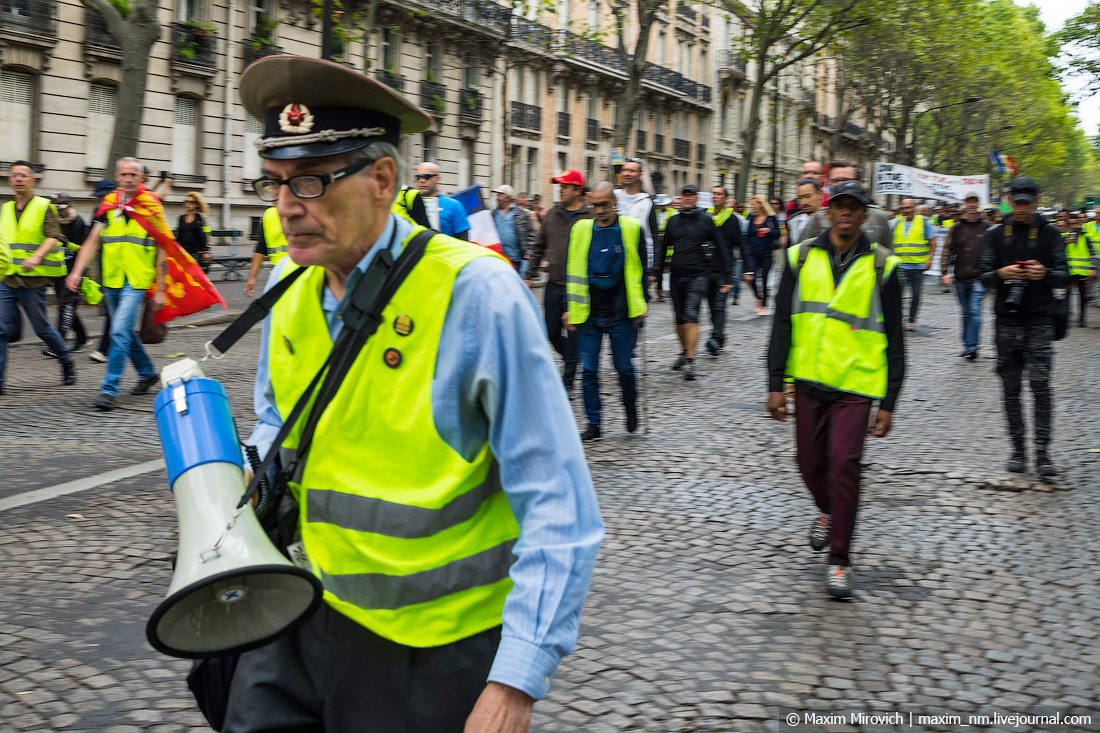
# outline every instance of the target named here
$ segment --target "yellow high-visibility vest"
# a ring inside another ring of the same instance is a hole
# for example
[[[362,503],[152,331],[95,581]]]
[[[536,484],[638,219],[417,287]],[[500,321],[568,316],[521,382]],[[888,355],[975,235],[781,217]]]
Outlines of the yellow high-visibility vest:
[[[103,286],[110,288],[122,288],[127,282],[132,287],[139,290],[148,289],[155,279],[156,255],[157,247],[154,240],[135,219],[128,219],[123,216],[122,211],[116,208],[107,212],[108,224],[101,232],[103,281]]]
[[[287,254],[287,242],[282,227],[280,218],[276,207],[269,207],[263,214],[263,228],[268,257],[274,265]]]
[[[905,231],[905,219],[902,217],[898,219],[894,229],[893,244],[894,253],[903,264],[922,264],[928,261],[931,250],[928,239],[924,238],[924,217],[920,215],[915,215],[911,223],[907,235]]]
[[[0,210],[0,239],[6,242],[10,251],[12,272],[28,276],[62,277],[67,274],[64,248],[59,239],[51,250],[45,254],[40,263],[29,272],[23,273],[20,268],[24,261],[31,257],[47,238],[43,230],[45,216],[51,209],[56,215],[56,210],[47,198],[39,196],[33,196],[17,220],[14,201],[6,202]]]
[[[586,322],[590,314],[590,293],[588,267],[588,257],[593,233],[594,219],[584,219],[575,223],[571,229],[567,259],[566,296],[569,323],[575,325]],[[647,308],[642,285],[642,267],[638,249],[640,238],[640,220],[620,215],[618,219],[624,251],[624,280],[626,287],[628,317],[633,318],[646,313]]]

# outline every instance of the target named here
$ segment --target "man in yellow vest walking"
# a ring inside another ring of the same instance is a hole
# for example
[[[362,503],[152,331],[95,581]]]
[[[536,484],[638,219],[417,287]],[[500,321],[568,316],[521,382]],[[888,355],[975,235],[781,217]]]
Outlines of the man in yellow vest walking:
[[[1066,260],[1069,270],[1071,289],[1076,289],[1079,295],[1079,327],[1086,327],[1086,311],[1089,300],[1089,289],[1096,272],[1094,262],[1097,255],[1097,249],[1084,231],[1086,214],[1075,213],[1071,215],[1069,232],[1064,235]],[[1067,307],[1069,298],[1067,292]]]
[[[82,272],[103,244],[102,262],[104,298],[111,315],[110,344],[107,355],[106,371],[95,406],[99,410],[108,411],[113,409],[127,360],[132,361],[137,372],[138,382],[130,392],[135,395],[146,394],[159,379],[156,369],[135,330],[146,298],[146,291],[155,283],[155,292],[151,300],[154,308],[162,307],[165,299],[165,255],[145,229],[121,207],[107,210],[94,218],[91,232],[79,251],[68,281],[69,289],[75,291],[80,285]],[[121,188],[119,204],[135,199],[141,189],[142,164],[135,158],[122,158],[117,162],[115,179]]]
[[[254,295],[257,277],[265,257],[269,259],[274,267],[286,254],[287,246],[280,219],[276,207],[272,206],[265,210],[262,219],[262,223],[251,261],[249,273],[244,288],[244,295],[250,298]]]
[[[924,273],[931,268],[934,258],[937,244],[934,227],[930,218],[916,213],[916,207],[913,199],[903,199],[900,206],[901,216],[890,221],[890,225],[893,230],[893,243],[894,253],[900,261],[899,269],[910,291],[910,299],[908,319],[905,327],[907,331],[915,331],[920,304]]]
[[[575,644],[583,601],[604,529],[572,413],[549,352],[535,300],[508,262],[485,248],[441,234],[431,236],[390,210],[406,167],[397,149],[401,135],[427,130],[431,120],[400,95],[346,66],[323,60],[281,56],[255,61],[238,83],[243,107],[266,126],[258,145],[265,166],[254,190],[278,211],[289,249],[268,284],[296,276],[264,322],[255,392],[258,423],[247,443],[268,452],[294,407],[331,354],[350,366],[316,421],[308,454],[303,447],[304,416],[278,446],[297,508],[295,526],[307,564],[324,585],[324,602],[309,622],[288,637],[241,655],[232,678],[223,732],[288,731],[527,732],[533,702],[546,694],[557,665]],[[377,328],[355,352],[347,351],[344,328],[363,328],[361,303],[375,302],[382,280],[405,265],[401,256],[414,242],[426,248],[377,315]]]
[[[75,385],[76,377],[72,357],[62,337],[49,323],[46,310],[46,290],[52,278],[66,276],[65,251],[61,243],[62,234],[56,210],[47,198],[35,195],[33,190],[37,179],[30,164],[24,161],[16,161],[9,166],[9,179],[15,200],[4,203],[0,210],[0,242],[9,249],[11,257],[10,273],[0,284],[0,394],[4,393],[4,378],[8,348],[8,334],[14,332],[16,319],[21,319],[19,307],[26,313],[37,335],[61,362],[63,384]]]
[[[871,243],[861,230],[870,200],[861,184],[847,181],[830,189],[829,228],[818,237],[789,248],[778,295],[768,355],[768,409],[774,419],[786,421],[785,377],[795,379],[796,440],[799,469],[820,513],[810,527],[810,545],[816,552],[829,547],[826,588],[830,597],[845,599],[853,597],[850,546],[859,502],[862,454],[873,401],[880,401],[871,434],[882,438],[891,430],[892,415],[905,373],[905,354],[898,261],[886,248]]]
[[[614,367],[618,374],[627,421],[627,432],[635,432],[638,426],[637,393],[632,355],[638,327],[646,316],[645,283],[647,249],[639,219],[616,215],[616,191],[610,182],[601,182],[594,187],[590,195],[590,204],[595,212],[595,218],[578,221],[571,229],[566,267],[567,311],[563,316],[567,329],[576,332],[578,350],[581,362],[583,399],[588,425],[581,440],[589,441],[601,438],[601,405],[598,370],[603,334],[608,335]]]

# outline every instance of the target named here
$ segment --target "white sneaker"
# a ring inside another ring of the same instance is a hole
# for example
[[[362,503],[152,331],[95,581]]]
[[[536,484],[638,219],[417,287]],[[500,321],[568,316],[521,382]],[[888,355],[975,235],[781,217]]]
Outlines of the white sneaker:
[[[101,352],[97,350],[89,355],[89,359],[94,362],[102,363],[106,363],[107,359],[107,356]]]
[[[833,565],[829,565],[827,569],[826,578],[826,589],[830,597],[834,598],[847,600],[852,598],[852,575],[851,570],[848,566]]]

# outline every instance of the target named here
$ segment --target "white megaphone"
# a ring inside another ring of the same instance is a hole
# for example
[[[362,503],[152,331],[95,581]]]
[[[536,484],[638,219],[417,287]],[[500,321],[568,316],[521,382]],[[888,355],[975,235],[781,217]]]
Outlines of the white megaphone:
[[[218,381],[205,378],[195,361],[186,359],[166,367],[161,374],[164,387],[155,400],[156,420],[178,513],[179,547],[174,575],[166,598],[155,610],[147,625],[147,638],[155,649],[176,657],[201,658],[245,651],[267,644],[305,622],[322,601],[322,585],[313,574],[292,564],[271,542],[249,504],[237,507],[245,491],[242,455],[226,392]]]

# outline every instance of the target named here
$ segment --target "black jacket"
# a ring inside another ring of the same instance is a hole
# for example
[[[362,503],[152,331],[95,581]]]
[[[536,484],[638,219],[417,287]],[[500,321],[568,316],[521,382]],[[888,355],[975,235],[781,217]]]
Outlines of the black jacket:
[[[1031,225],[1014,223],[1010,214],[1003,223],[987,230],[983,238],[981,269],[981,282],[988,289],[996,289],[995,309],[998,325],[1036,325],[1052,323],[1057,307],[1051,291],[1056,288],[1065,288],[1070,284],[1064,244],[1059,232],[1040,215],[1036,214],[1034,222],[1037,228],[1037,242],[1028,242]],[[1010,314],[1005,311],[1004,302],[1011,288],[1006,286],[997,271],[1002,267],[1031,259],[1039,261],[1047,270],[1044,280],[1026,281],[1023,299],[1018,313]],[[1014,227],[1010,246],[1005,245],[1006,226]]]
[[[905,374],[905,348],[902,315],[902,291],[896,267],[893,272],[883,280],[881,295],[886,336],[887,380],[886,393],[879,408],[893,413]],[[775,299],[776,307],[767,355],[768,371],[768,388],[770,392],[782,392],[792,337],[791,308],[795,285],[795,276],[788,259],[783,271],[780,287]],[[855,253],[839,271],[834,262],[832,266],[834,282],[838,282],[857,255],[870,252],[870,241],[864,232],[855,246]],[[814,240],[811,246],[825,248],[831,264],[834,250],[826,230]],[[807,386],[815,396],[826,398],[844,393],[815,384]]]
[[[669,247],[674,248],[669,270],[674,277],[702,275],[720,276],[722,285],[732,284],[733,262],[726,245],[725,238],[721,236],[711,216],[703,209],[697,207],[692,209],[680,211],[667,222],[660,253],[655,262],[664,262]]]

